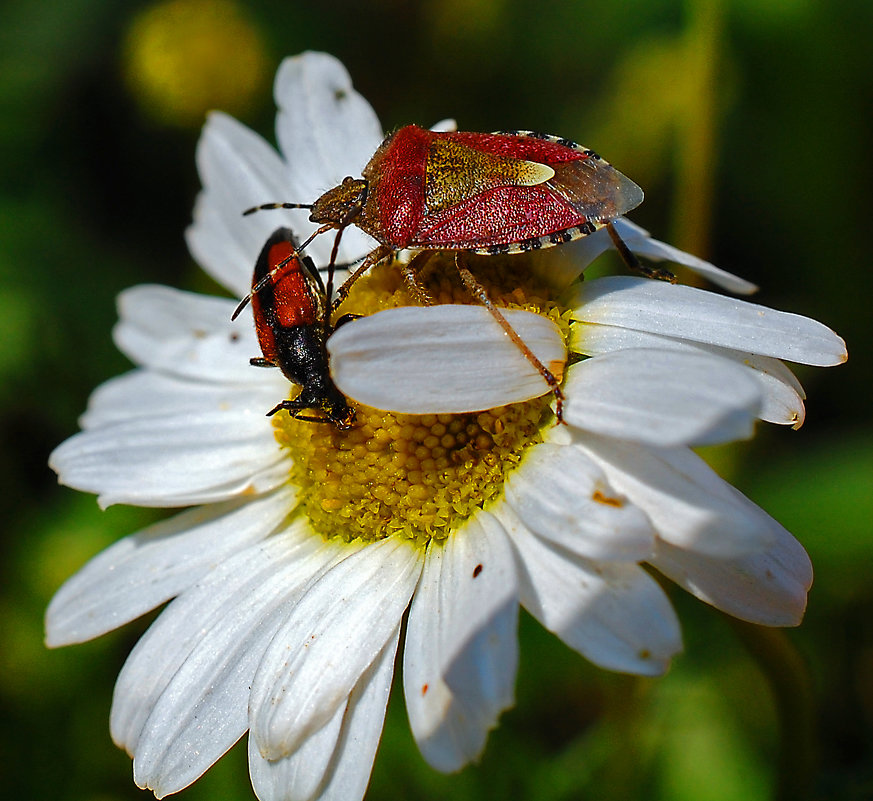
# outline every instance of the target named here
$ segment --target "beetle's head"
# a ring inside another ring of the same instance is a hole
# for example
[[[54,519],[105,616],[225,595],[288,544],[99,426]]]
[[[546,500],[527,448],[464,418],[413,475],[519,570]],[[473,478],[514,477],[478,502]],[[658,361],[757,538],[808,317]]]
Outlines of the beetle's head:
[[[344,395],[337,389],[328,375],[312,376],[295,399],[283,403],[280,407],[288,410],[292,417],[311,422],[330,423],[340,430],[347,430],[353,427],[356,419],[356,411],[348,402]],[[313,416],[312,411],[319,412],[321,416]]]
[[[347,176],[340,185],[329,190],[316,200],[312,207],[310,218],[312,222],[324,224],[329,223],[338,228],[344,228],[353,223],[360,216],[367,198],[368,186],[368,181],[364,179],[355,179]]]

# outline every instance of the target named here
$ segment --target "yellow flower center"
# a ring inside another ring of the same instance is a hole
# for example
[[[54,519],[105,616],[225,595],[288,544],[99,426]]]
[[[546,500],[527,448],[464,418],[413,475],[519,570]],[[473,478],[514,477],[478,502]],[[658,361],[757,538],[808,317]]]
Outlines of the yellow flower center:
[[[282,412],[274,417],[276,438],[294,460],[290,481],[299,488],[298,509],[325,538],[377,540],[395,534],[423,544],[432,539],[443,540],[475,511],[500,497],[506,474],[520,463],[526,449],[542,440],[542,431],[555,421],[550,409],[551,393],[535,399],[489,410],[458,414],[406,415],[355,404],[357,421],[353,428],[343,432],[331,425],[297,420]],[[531,310],[549,315],[567,335],[570,316],[551,299],[552,292],[536,283],[524,266],[524,257],[490,258],[476,260],[475,273],[497,305]],[[408,287],[395,267],[378,268],[358,281],[338,313],[370,314],[383,309],[414,304]],[[455,267],[436,256],[416,276],[423,290],[437,303],[471,303],[469,293],[461,286]]]

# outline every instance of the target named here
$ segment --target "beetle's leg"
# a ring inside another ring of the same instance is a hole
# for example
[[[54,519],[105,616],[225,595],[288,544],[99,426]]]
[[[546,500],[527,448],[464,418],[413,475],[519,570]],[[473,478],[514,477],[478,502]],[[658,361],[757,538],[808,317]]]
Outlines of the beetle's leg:
[[[607,222],[606,227],[616,249],[628,268],[649,278],[676,284],[676,278],[673,273],[666,269],[642,263],[623,241],[611,222]]]
[[[558,423],[563,423],[563,402],[564,396],[560,388],[559,382],[552,372],[540,361],[490,299],[485,288],[462,262],[462,252],[457,252],[455,258],[456,266],[464,283],[472,294],[481,301],[504,331],[529,362],[541,375],[546,382],[555,397],[556,405],[555,414]]]
[[[335,331],[345,324],[349,322],[354,320],[359,319],[365,315],[363,315],[353,313],[343,314],[340,318],[339,317],[332,327],[332,330]]]
[[[330,422],[325,418],[306,416],[302,414],[306,409],[311,408],[307,405],[302,405],[299,401],[299,398],[283,400],[265,415],[269,417],[283,410],[288,411],[290,415],[296,419],[312,422]]]
[[[251,357],[250,360],[250,365],[258,367],[278,367],[275,363],[263,357]]]

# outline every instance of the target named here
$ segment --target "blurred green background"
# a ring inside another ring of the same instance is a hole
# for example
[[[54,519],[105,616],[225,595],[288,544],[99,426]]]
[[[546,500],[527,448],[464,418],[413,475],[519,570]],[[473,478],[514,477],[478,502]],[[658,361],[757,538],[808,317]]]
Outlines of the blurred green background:
[[[651,681],[599,672],[523,616],[518,702],[492,736],[481,764],[449,778],[429,770],[415,750],[396,687],[368,799],[634,799],[688,801],[873,798],[873,432],[870,420],[873,175],[873,4],[866,0],[638,0],[610,4],[588,0],[378,0],[333,2],[64,0],[8,0],[0,6],[0,370],[3,508],[0,615],[0,795],[13,799],[103,801],[151,797],[133,787],[129,759],[108,740],[107,721],[114,676],[148,620],[83,646],[48,652],[42,646],[42,613],[55,588],[93,553],[153,518],[153,512],[122,507],[99,513],[93,498],[58,486],[45,461],[52,448],[74,432],[91,389],[129,366],[109,340],[117,292],[142,281],[215,292],[187,254],[182,237],[198,186],[193,155],[204,113],[217,106],[272,138],[271,76],[283,56],[320,48],[341,58],[387,128],[454,117],[465,130],[528,128],[558,133],[597,149],[645,188],[649,200],[632,217],[655,233],[761,285],[758,302],[821,319],[847,339],[851,361],[840,369],[798,371],[809,395],[807,424],[798,432],[762,425],[756,440],[710,454],[721,471],[799,537],[815,561],[816,577],[806,621],[798,631],[772,632],[736,624],[678,591],[671,594],[683,620],[686,650],[666,677]],[[244,752],[238,748],[181,798],[251,799]]]

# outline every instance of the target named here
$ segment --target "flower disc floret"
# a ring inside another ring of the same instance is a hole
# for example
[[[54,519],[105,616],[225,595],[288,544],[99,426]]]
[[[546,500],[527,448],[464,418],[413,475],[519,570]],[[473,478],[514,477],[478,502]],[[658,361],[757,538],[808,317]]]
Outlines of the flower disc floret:
[[[357,404],[357,425],[349,431],[295,419],[286,414],[277,415],[274,425],[277,439],[293,459],[291,482],[300,489],[298,512],[306,516],[314,528],[327,538],[378,540],[395,534],[420,543],[447,538],[462,522],[500,496],[506,475],[520,463],[527,448],[543,440],[542,430],[552,424],[549,394],[529,401],[464,414],[412,415],[387,412]],[[557,321],[563,317],[565,335],[569,328],[565,312],[551,299],[548,289],[535,286],[528,270],[507,276],[500,265],[485,265],[479,277],[503,306],[549,313]],[[379,269],[360,281],[338,313],[366,314],[411,303],[410,290],[396,269]],[[462,287],[452,267],[436,257],[417,278],[425,295],[439,303],[471,303],[470,294]]]

